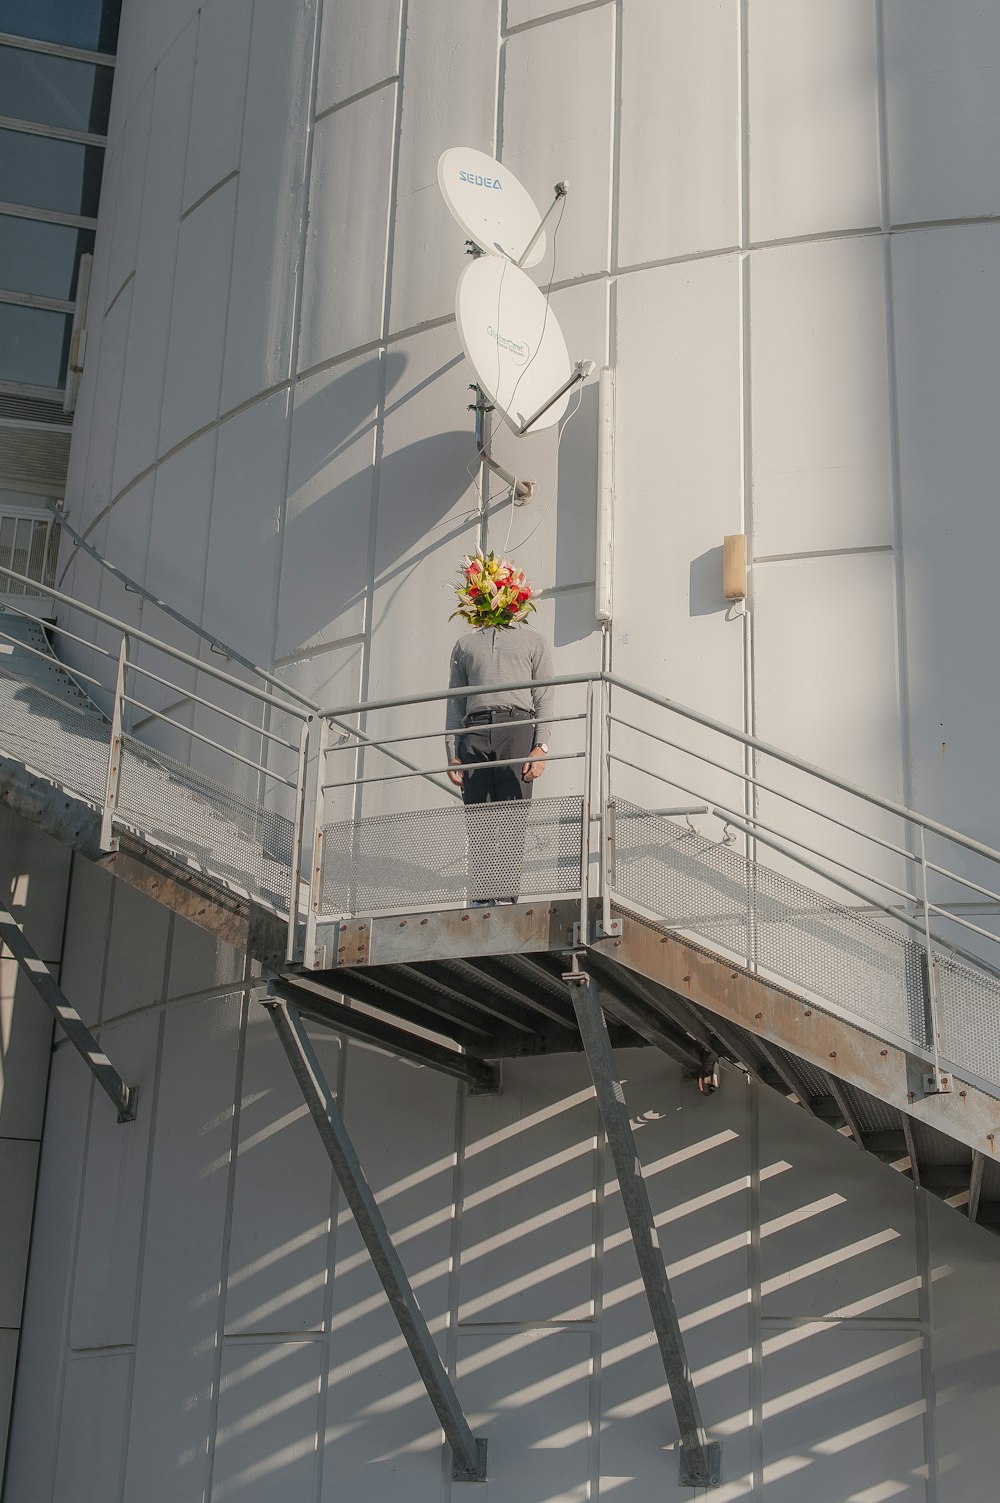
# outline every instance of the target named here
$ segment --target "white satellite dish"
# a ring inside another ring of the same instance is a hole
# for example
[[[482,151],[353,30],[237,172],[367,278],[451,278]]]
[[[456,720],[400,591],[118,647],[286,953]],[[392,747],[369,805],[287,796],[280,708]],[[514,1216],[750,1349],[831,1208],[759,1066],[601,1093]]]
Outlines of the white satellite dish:
[[[461,344],[482,390],[503,414],[509,426],[520,435],[528,423],[533,428],[549,427],[558,422],[566,410],[574,378],[564,337],[554,312],[531,279],[513,263],[494,257],[480,257],[469,263],[459,280],[456,301],[456,317]]]
[[[541,216],[530,194],[507,167],[484,153],[471,148],[453,147],[445,151],[439,159],[437,169],[438,183],[450,212],[469,238],[487,254],[520,262],[527,248],[532,247],[523,264],[533,266],[545,255],[545,232],[540,232]]]

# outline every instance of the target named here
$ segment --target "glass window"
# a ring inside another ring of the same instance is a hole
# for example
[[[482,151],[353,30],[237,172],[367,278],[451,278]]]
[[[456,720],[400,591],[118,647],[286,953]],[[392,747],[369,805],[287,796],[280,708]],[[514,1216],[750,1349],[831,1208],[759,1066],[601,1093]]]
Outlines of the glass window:
[[[4,0],[0,29],[8,33],[108,53],[116,52],[121,0]]]
[[[0,379],[54,388],[62,387],[66,368],[71,327],[70,315],[16,305],[0,303]]]
[[[0,201],[96,217],[105,149],[9,130],[0,130]]]
[[[65,299],[74,297],[80,256],[93,251],[95,236],[93,231],[0,215],[0,289]]]
[[[64,128],[106,134],[114,69],[18,48],[0,46],[0,110],[5,116]],[[0,6],[0,32],[4,28]]]

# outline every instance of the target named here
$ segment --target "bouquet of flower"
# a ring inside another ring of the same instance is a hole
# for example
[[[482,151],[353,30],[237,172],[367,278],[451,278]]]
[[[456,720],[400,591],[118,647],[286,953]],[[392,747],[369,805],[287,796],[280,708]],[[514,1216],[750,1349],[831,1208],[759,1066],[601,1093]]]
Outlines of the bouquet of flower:
[[[535,609],[530,588],[523,573],[504,558],[497,558],[492,551],[486,556],[478,548],[474,555],[464,557],[459,582],[454,585],[459,603],[451,618],[461,616],[475,627],[503,627],[524,619]]]

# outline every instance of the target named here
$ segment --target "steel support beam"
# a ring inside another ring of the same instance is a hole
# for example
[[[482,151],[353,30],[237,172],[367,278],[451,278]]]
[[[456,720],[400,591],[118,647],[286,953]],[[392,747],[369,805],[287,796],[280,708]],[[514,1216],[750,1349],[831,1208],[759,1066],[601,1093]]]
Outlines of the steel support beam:
[[[984,1156],[980,1153],[974,1151],[970,1171],[970,1180],[969,1199],[967,1211],[968,1219],[974,1223],[978,1220],[984,1164]]]
[[[718,1480],[718,1447],[707,1442],[676,1311],[620,1081],[615,1065],[597,986],[591,976],[580,969],[575,955],[573,970],[565,974],[592,1078],[634,1245],[683,1445],[682,1482],[693,1487],[707,1487]]]
[[[346,1006],[320,987],[292,984],[286,977],[271,982],[272,991],[295,1008],[327,1027],[466,1082],[472,1089],[485,1093],[495,1093],[500,1087],[500,1072],[498,1067],[474,1055],[453,1050],[415,1033],[409,1032],[367,1011]]]
[[[296,1008],[274,996],[264,1003],[306,1102],[419,1373],[453,1453],[453,1478],[460,1481],[486,1481],[486,1440],[473,1435],[412,1290],[336,1104]]]
[[[9,910],[0,905],[0,938],[62,1029],[116,1109],[119,1123],[134,1121],[136,1113],[136,1093],[134,1088],[126,1085],[80,1016],[55,981],[48,967],[37,955]]]

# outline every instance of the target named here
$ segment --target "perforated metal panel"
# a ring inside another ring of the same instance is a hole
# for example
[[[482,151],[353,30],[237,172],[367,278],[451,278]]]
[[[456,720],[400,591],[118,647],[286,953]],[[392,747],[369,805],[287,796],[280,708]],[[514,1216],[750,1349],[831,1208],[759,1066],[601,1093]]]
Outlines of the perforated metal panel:
[[[721,844],[717,844],[683,826],[630,805],[616,805],[616,897],[633,902],[678,929],[703,938],[769,975],[849,1011],[878,1034],[892,1034],[926,1046],[922,948],[901,928],[894,932],[889,918],[883,924],[856,910],[843,906]]]
[[[374,912],[542,894],[556,894],[580,891],[582,800],[573,796],[462,807],[457,803],[435,810],[391,814],[329,824],[323,830],[322,907],[323,914]]]
[[[154,752],[135,740],[124,737],[116,823],[128,825],[149,840],[183,854],[205,874],[287,916],[291,889],[292,824],[286,819],[163,754]]]

